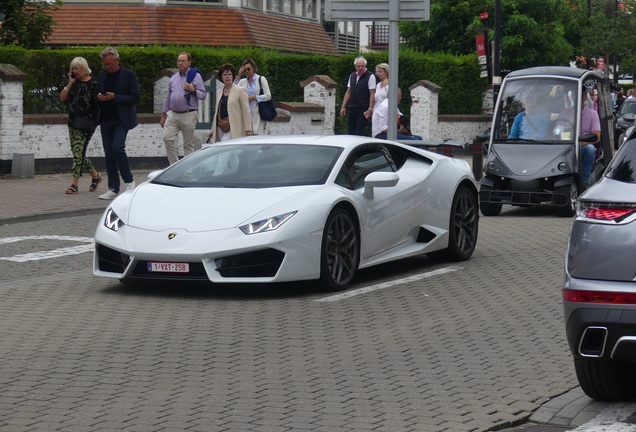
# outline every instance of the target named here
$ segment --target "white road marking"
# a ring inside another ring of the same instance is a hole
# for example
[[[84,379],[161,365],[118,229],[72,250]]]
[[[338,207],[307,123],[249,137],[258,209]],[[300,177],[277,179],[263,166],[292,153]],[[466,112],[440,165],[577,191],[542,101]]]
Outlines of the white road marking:
[[[38,236],[25,236],[4,238],[0,239],[0,245],[14,243],[21,241],[34,240],[47,240],[74,241],[89,244],[30,253],[23,254],[10,257],[0,257],[0,260],[4,260],[16,262],[26,262],[30,261],[55,258],[65,256],[91,252],[94,250],[94,239],[90,237],[67,236],[51,235],[42,235]]]
[[[457,271],[461,269],[461,266],[453,266],[419,274],[404,278],[378,284],[349,291],[344,293],[331,296],[316,300],[316,302],[333,302],[382,289],[393,287],[393,286],[416,281],[435,276]]]

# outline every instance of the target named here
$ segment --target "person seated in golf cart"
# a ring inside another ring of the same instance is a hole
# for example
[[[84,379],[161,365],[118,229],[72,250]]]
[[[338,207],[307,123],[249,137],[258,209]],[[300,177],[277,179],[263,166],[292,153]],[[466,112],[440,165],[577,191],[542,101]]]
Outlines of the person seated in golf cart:
[[[590,177],[596,154],[596,144],[600,142],[601,136],[601,127],[600,118],[598,112],[588,106],[588,94],[590,91],[585,85],[582,89],[582,98],[580,115],[581,123],[581,137],[592,134],[596,135],[596,139],[589,141],[580,141],[582,156],[582,170],[581,175],[585,188],[589,183]],[[574,107],[570,107],[561,112],[559,119],[565,119],[570,122],[574,122]]]
[[[542,139],[546,138],[550,124],[550,116],[543,108],[538,106],[535,94],[531,93],[523,97],[521,102],[524,110],[517,115],[514,120],[508,138],[515,139]]]

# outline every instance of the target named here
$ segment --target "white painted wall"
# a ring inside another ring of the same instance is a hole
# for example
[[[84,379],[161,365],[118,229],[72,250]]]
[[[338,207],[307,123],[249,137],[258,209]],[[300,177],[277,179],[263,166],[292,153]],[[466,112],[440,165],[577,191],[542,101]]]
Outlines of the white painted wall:
[[[13,153],[34,154],[36,159],[72,158],[66,123],[60,124],[49,119],[56,116],[29,116],[29,121],[25,123],[22,108],[22,81],[0,81],[0,161],[12,160]],[[290,112],[280,111],[276,120],[268,123],[265,134],[308,134],[329,135],[334,133],[336,110],[336,95],[335,84],[328,77],[316,76],[305,81],[305,103],[295,112],[293,103],[283,103],[290,108]],[[427,81],[420,81],[411,87],[411,122],[413,133],[422,136],[425,140],[448,139],[471,143],[475,136],[490,127],[490,120],[485,117],[474,116],[470,119],[462,120],[462,116],[453,116],[452,121],[440,121],[437,110],[439,87]],[[128,134],[127,151],[129,157],[149,158],[154,157],[165,157],[165,150],[162,136],[163,130],[158,123],[159,117],[156,113],[150,122],[142,122]],[[169,77],[163,77],[156,81],[154,111],[160,113]],[[98,128],[89,145],[87,153],[94,158],[103,156],[101,134]],[[198,141],[205,142],[208,130],[197,130]]]

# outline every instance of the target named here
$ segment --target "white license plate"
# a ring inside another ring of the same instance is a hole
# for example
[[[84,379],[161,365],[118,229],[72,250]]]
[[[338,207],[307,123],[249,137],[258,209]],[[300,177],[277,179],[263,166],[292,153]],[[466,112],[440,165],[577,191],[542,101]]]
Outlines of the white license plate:
[[[158,272],[181,273],[189,273],[189,263],[170,263],[152,262],[148,262],[147,266],[149,272]]]

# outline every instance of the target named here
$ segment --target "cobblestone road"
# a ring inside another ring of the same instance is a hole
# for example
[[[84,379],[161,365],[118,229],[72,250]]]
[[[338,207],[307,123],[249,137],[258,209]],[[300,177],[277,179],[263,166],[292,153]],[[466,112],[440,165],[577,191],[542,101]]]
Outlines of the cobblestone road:
[[[31,238],[0,245],[0,421],[0,431],[260,431],[407,431],[440,432],[487,431],[527,417],[544,402],[577,386],[564,335],[560,297],[564,251],[571,220],[556,217],[550,209],[505,209],[500,217],[482,218],[477,252],[459,269],[332,301],[319,301],[331,296],[310,283],[252,287],[132,287],[91,275],[91,253],[24,262],[6,260],[16,255],[79,245],[75,240]],[[89,216],[0,226],[0,239],[49,235],[92,236],[97,215]],[[457,265],[433,262],[421,257],[362,271],[353,290]]]

